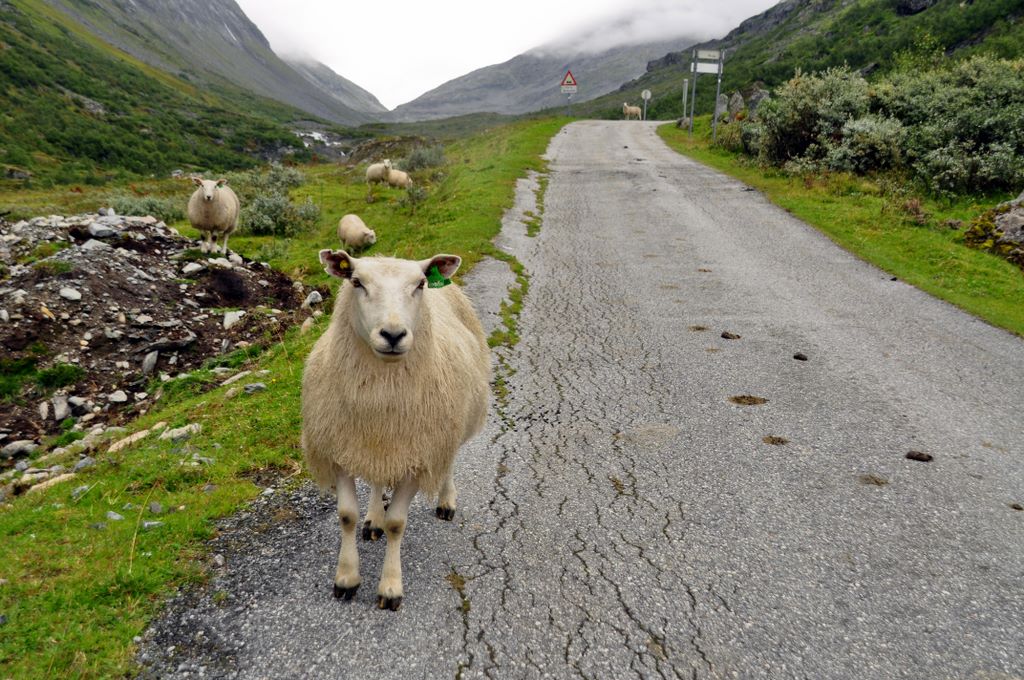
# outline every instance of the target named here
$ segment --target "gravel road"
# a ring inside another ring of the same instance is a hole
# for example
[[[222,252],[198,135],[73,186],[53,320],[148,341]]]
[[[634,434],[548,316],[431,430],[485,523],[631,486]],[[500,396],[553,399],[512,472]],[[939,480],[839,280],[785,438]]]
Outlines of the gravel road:
[[[520,321],[521,343],[502,356],[508,375],[508,397],[494,406],[488,430],[463,451],[458,466],[459,510],[454,523],[437,521],[426,499],[415,500],[403,547],[406,598],[398,614],[373,608],[384,544],[361,544],[364,585],[352,603],[330,597],[339,536],[332,502],[307,487],[263,497],[249,511],[227,521],[212,549],[225,560],[207,586],[181,594],[146,636],[139,655],[151,677],[326,678],[1006,678],[1024,678],[1024,510],[1024,432],[1024,343],[863,263],[741,184],[671,152],[646,122],[578,122],[554,137],[542,232],[533,239],[511,218],[500,240],[528,269],[532,281]],[[906,458],[912,450],[931,455],[930,463]]]

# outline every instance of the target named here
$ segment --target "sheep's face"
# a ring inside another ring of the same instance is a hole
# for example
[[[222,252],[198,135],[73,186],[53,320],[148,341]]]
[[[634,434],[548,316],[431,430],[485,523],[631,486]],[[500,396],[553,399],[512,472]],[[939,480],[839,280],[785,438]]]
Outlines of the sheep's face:
[[[416,261],[377,257],[355,258],[342,251],[321,250],[320,259],[328,274],[350,281],[351,322],[355,330],[377,357],[385,361],[400,361],[414,347],[422,300],[427,288],[427,275],[435,265],[440,274],[448,279],[461,265],[461,258],[453,255],[440,254],[426,260]]]
[[[227,184],[228,179],[208,180],[193,176],[192,180],[200,189],[204,201],[211,202],[215,199],[217,188]]]
[[[367,245],[372,245],[376,243],[377,239],[376,235],[374,230],[368,230],[368,233],[365,239]]]

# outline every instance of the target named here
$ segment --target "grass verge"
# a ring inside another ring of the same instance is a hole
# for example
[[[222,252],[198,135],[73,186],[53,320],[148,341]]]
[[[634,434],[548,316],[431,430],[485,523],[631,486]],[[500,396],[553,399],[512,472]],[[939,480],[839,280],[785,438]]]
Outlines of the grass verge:
[[[301,474],[299,397],[303,360],[326,323],[325,318],[306,336],[294,330],[261,356],[248,359],[241,367],[270,371],[257,379],[268,386],[265,391],[228,398],[224,387],[199,395],[183,389],[161,400],[155,409],[128,428],[135,432],[162,420],[172,427],[198,422],[203,431],[182,442],[161,441],[153,434],[118,453],[95,453],[96,464],[71,479],[38,493],[18,497],[0,506],[0,665],[0,678],[105,678],[129,675],[135,670],[133,637],[140,634],[173,588],[206,578],[205,542],[215,531],[214,520],[235,512],[261,491],[267,477],[293,479]],[[358,212],[378,234],[378,243],[366,252],[421,258],[440,251],[462,254],[467,272],[484,255],[508,259],[490,242],[499,231],[502,213],[512,205],[516,180],[530,170],[543,170],[542,152],[566,120],[550,119],[499,127],[447,147],[448,166],[418,180],[429,189],[426,200],[411,211],[399,190],[382,190],[373,204],[367,204],[360,170],[327,166],[305,168],[310,180],[295,193],[312,197],[322,208],[321,220],[310,233],[298,238],[236,237],[230,243],[240,253],[268,261],[311,284],[336,283],[319,269],[317,249],[337,246],[336,223],[344,212]]]
[[[994,255],[969,248],[963,244],[963,230],[948,227],[960,220],[965,224],[987,208],[1009,197],[971,197],[950,201],[908,195],[884,178],[869,178],[838,174],[803,177],[788,176],[778,170],[762,168],[745,156],[710,145],[708,117],[696,121],[693,139],[670,123],[658,128],[659,135],[673,150],[738,179],[761,191],[772,202],[823,232],[841,247],[895,276],[990,323],[1024,336],[1024,275],[1018,268]]]

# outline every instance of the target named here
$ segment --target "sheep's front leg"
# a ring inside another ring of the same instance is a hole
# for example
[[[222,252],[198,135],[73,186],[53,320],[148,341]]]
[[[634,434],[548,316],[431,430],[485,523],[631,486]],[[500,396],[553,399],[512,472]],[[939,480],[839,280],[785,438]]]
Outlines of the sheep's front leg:
[[[358,519],[358,502],[354,477],[342,474],[337,478],[337,506],[341,535],[341,543],[333,591],[335,598],[352,599],[360,584],[359,561],[356,543],[356,527]]]
[[[363,540],[367,540],[376,541],[384,535],[384,530],[385,508],[383,499],[384,493],[384,487],[375,485],[371,485],[369,501],[367,512],[364,518],[364,522],[362,528],[362,536]]]
[[[439,492],[435,511],[438,518],[448,521],[454,520],[456,509],[456,490],[453,478],[453,472],[450,467]]]
[[[200,232],[200,249],[202,253],[206,253],[208,245],[207,241],[208,235],[206,232]]]
[[[228,238],[230,234],[226,233],[225,232],[224,238],[222,252],[225,256],[228,254],[228,247],[227,249]]]
[[[378,608],[398,611],[401,604],[403,594],[401,564],[401,543],[406,525],[409,506],[418,488],[417,480],[408,476],[396,488],[385,516],[384,525],[387,541],[383,568],[378,588]]]

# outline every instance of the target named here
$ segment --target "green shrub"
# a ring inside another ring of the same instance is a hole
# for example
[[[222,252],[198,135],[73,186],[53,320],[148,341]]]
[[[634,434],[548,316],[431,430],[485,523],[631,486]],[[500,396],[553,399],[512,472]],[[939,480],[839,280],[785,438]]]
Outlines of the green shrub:
[[[239,220],[239,226],[242,232],[254,235],[268,235],[288,237],[305,232],[312,228],[319,218],[320,210],[308,197],[303,204],[293,205],[286,195],[278,193],[267,193],[252,198],[243,206]]]
[[[44,388],[53,389],[75,384],[84,377],[85,371],[80,367],[72,364],[58,363],[51,367],[38,372],[36,379],[37,384]]]
[[[167,198],[161,198],[153,196],[136,196],[123,194],[108,197],[109,204],[119,215],[142,216],[152,216],[165,222],[171,222],[184,219],[187,200]]]
[[[840,140],[830,145],[826,154],[825,163],[829,169],[838,171],[864,173],[882,169],[892,169],[900,166],[902,162],[902,151],[906,136],[904,127],[898,120],[870,114],[860,118],[848,121],[843,125]]]
[[[726,124],[719,125],[718,130],[716,145],[731,152],[739,152],[744,151],[744,146],[742,134],[742,124],[739,120]]]
[[[441,166],[445,164],[444,149],[442,145],[438,145],[433,147],[419,147],[413,150],[408,156],[397,164],[400,169],[410,172],[428,168]]]

